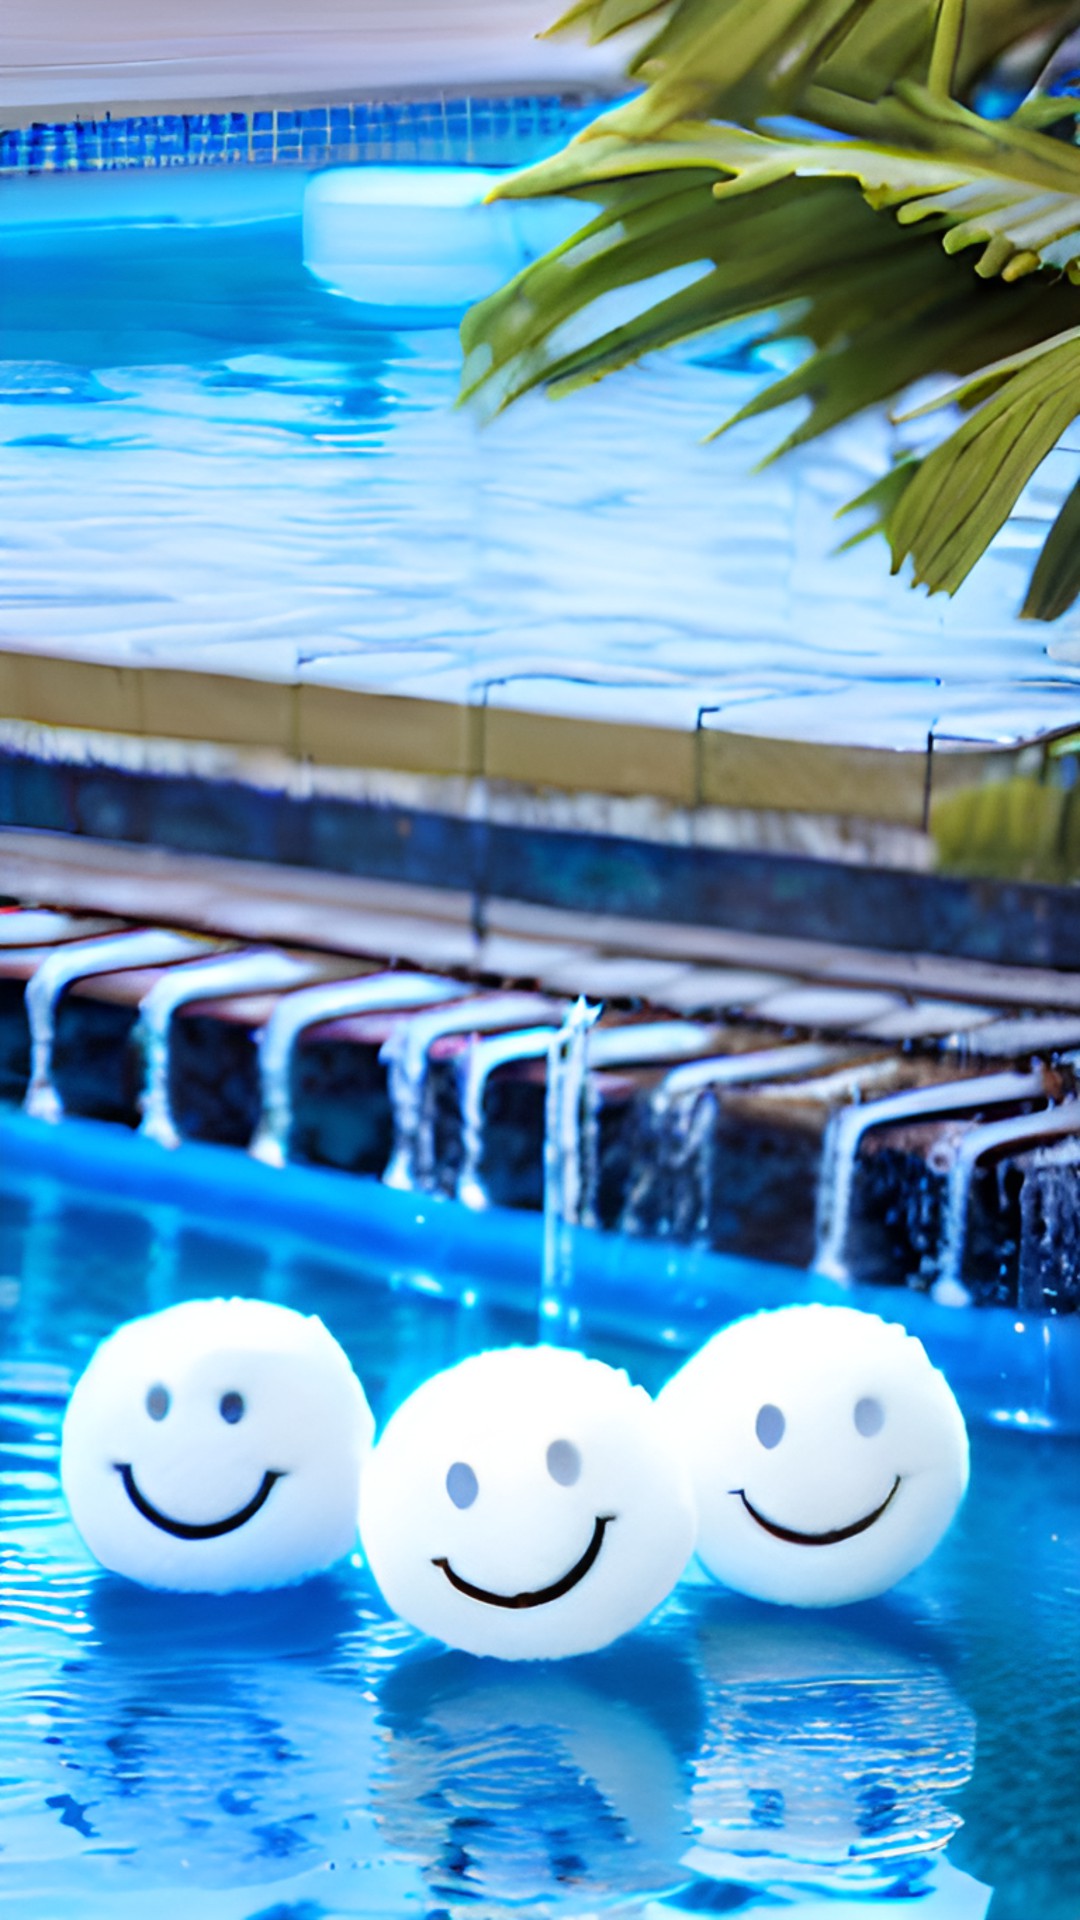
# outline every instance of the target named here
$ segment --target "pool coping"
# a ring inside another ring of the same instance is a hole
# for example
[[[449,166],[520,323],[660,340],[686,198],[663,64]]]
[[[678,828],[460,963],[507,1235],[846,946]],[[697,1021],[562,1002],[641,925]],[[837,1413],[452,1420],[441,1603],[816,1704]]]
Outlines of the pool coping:
[[[327,768],[370,769],[466,781],[482,779],[540,790],[648,797],[690,809],[710,806],[875,820],[925,831],[937,799],[1011,770],[1074,733],[1073,728],[1003,747],[932,736],[919,751],[826,743],[723,730],[708,725],[711,706],[701,705],[693,729],[586,718],[492,703],[483,684],[469,705],[307,681],[282,682],[172,667],[130,667],[29,651],[0,648],[0,716],[53,731],[273,753],[289,762]]]
[[[665,846],[798,856],[926,874],[1058,884],[1080,877],[1080,731],[1066,727],[1007,747],[930,734],[921,750],[835,744],[742,733],[714,725],[715,709],[687,701],[696,724],[681,727],[549,712],[514,703],[513,683],[479,683],[467,703],[304,680],[272,681],[179,667],[119,665],[9,648],[0,650],[0,748],[44,761],[159,777],[215,777],[266,793],[397,807],[462,823],[621,835]]]

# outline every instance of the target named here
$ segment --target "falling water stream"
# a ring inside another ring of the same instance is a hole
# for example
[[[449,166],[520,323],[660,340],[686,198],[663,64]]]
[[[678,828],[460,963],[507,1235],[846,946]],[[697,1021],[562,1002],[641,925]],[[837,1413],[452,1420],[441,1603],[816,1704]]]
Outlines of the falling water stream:
[[[119,933],[54,949],[35,969],[26,988],[26,1005],[31,1031],[31,1077],[25,1100],[25,1111],[38,1118],[58,1121],[64,1109],[52,1077],[52,1055],[56,1006],[61,994],[75,982],[94,975],[143,967],[165,966],[207,952],[207,941],[159,929],[149,929]]]
[[[846,1106],[834,1115],[827,1130],[818,1205],[818,1243],[814,1262],[816,1271],[842,1281],[850,1277],[846,1256],[858,1158],[863,1140],[870,1129],[967,1112],[999,1104],[1042,1098],[1045,1084],[1042,1072],[1009,1072],[977,1077],[965,1083],[930,1086],[888,1095],[863,1105]]]
[[[461,997],[461,982],[417,973],[381,971],[358,978],[327,982],[291,992],[277,1003],[260,1037],[261,1107],[259,1121],[249,1151],[268,1165],[283,1166],[288,1159],[293,1120],[292,1074],[296,1049],[305,1032],[316,1026],[365,1013],[395,1011]]]
[[[582,1191],[582,1131],[590,1033],[602,1009],[580,997],[570,1007],[561,1026],[549,1042],[545,1102],[544,1160],[544,1231],[542,1269],[539,1296],[539,1329],[541,1338],[557,1345],[574,1330],[576,1310],[573,1301],[573,1231],[580,1218]]]

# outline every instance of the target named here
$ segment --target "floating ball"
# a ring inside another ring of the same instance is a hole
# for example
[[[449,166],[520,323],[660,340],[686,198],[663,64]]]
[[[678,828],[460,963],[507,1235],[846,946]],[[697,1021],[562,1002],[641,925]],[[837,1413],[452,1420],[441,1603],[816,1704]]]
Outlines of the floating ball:
[[[62,1427],[61,1482],[73,1520],[91,1553],[107,1568],[151,1587],[216,1592],[287,1585],[327,1567],[354,1547],[360,1467],[373,1439],[373,1417],[347,1356],[318,1318],[259,1300],[188,1301],[124,1324],[98,1348],[73,1392]]]
[[[968,1479],[968,1446],[963,1417],[944,1376],[932,1366],[920,1341],[902,1327],[852,1308],[811,1305],[759,1313],[717,1333],[665,1386],[656,1404],[692,1474],[699,1514],[698,1557],[718,1581],[757,1598],[800,1606],[832,1606],[865,1599],[887,1590],[923,1561],[943,1537],[962,1499]]]
[[[361,1492],[361,1537],[371,1570],[389,1605],[409,1623],[453,1647],[506,1659],[558,1658],[599,1649],[636,1625],[671,1592],[693,1549],[694,1515],[688,1475],[665,1436],[652,1399],[622,1373],[576,1352],[540,1347],[487,1351],[427,1381],[394,1413],[372,1455]]]

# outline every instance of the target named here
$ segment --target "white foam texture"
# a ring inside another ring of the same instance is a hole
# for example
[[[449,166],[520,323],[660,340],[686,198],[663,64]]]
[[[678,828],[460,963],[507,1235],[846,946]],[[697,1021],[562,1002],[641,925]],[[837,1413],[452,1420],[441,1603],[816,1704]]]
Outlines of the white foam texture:
[[[694,1515],[688,1476],[667,1439],[651,1398],[622,1373],[573,1351],[540,1346],[486,1351],[427,1381],[393,1414],[372,1455],[361,1492],[361,1537],[372,1572],[387,1602],[404,1620],[448,1645],[505,1659],[559,1658],[599,1649],[640,1623],[670,1593],[693,1551]]]
[[[691,1472],[699,1513],[698,1558],[719,1582],[762,1600],[807,1607],[842,1605],[883,1593],[924,1561],[948,1529],[968,1484],[968,1443],[963,1417],[947,1381],[906,1329],[854,1308],[810,1305],[757,1314],[718,1332],[671,1380],[658,1397],[657,1408]]]
[[[151,1587],[216,1592],[288,1585],[324,1569],[354,1548],[360,1471],[373,1439],[374,1419],[346,1354],[318,1318],[255,1299],[188,1301],[124,1324],[98,1348],[72,1394],[63,1425],[60,1478],[72,1517],[86,1545],[104,1567]]]

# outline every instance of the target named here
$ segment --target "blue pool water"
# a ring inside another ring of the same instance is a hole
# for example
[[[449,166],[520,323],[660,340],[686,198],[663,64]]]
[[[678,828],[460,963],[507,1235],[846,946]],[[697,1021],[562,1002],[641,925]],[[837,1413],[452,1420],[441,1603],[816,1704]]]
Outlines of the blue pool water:
[[[528,1288],[478,1284],[440,1293],[430,1275],[376,1258],[363,1187],[352,1187],[353,1248],[245,1214],[224,1185],[152,1202],[110,1189],[103,1161],[57,1179],[44,1147],[36,1171],[8,1156],[0,1192],[0,1905],[21,1920],[203,1914],[211,1920],[327,1920],[349,1915],[486,1916],[785,1912],[818,1920],[844,1898],[862,1915],[909,1912],[971,1920],[990,1909],[995,1920],[1073,1920],[1080,1907],[1080,1853],[1075,1806],[1080,1686],[1080,1447],[1070,1440],[977,1427],[971,1492],[956,1529],[928,1565],[885,1600],[819,1617],[759,1606],[692,1583],[625,1644],[597,1657],[523,1668],[443,1653],[389,1618],[359,1559],[290,1593],[220,1598],[154,1596],[94,1570],[66,1519],[56,1480],[58,1432],[67,1390],[97,1341],[121,1318],[187,1297],[239,1290],[320,1312],[348,1350],[381,1417],[423,1376],[486,1344],[533,1338],[536,1318]],[[610,1323],[592,1346],[655,1389],[676,1359],[662,1343],[620,1334]]]
[[[760,732],[923,748],[929,730],[1001,740],[1075,720],[1080,628],[1073,614],[1049,632],[1014,618],[1035,541],[1077,468],[1076,450],[1055,452],[981,569],[952,602],[913,595],[889,575],[884,544],[870,541],[839,557],[835,511],[886,467],[896,434],[876,415],[761,474],[750,471],[782,434],[781,420],[754,421],[710,446],[702,437],[757,391],[770,369],[731,336],[649,361],[563,403],[534,398],[482,431],[471,413],[454,410],[461,358],[455,329],[380,327],[303,266],[303,169],[230,168],[6,182],[3,273],[0,277],[0,509],[4,530],[0,644],[141,665],[175,665],[463,700],[478,699],[692,728],[704,707],[712,724]]]

